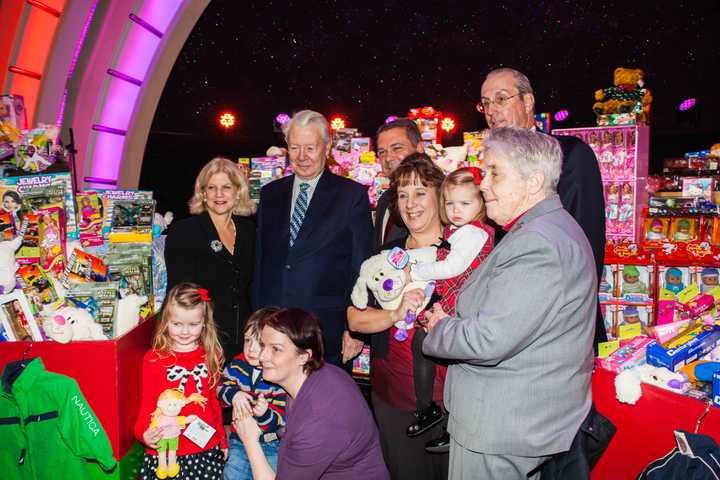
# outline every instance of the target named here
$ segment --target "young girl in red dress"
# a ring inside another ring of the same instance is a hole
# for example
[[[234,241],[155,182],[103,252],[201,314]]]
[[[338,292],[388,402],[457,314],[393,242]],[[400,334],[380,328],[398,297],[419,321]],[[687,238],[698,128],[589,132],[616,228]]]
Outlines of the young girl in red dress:
[[[441,196],[442,207],[440,211],[441,217],[446,226],[443,233],[443,240],[437,252],[437,261],[412,265],[407,270],[412,281],[436,281],[436,297],[443,310],[450,315],[454,315],[456,298],[459,290],[462,285],[489,253],[493,246],[494,230],[485,224],[485,204],[480,190],[481,172],[476,166],[459,169],[449,174],[443,182]],[[432,390],[436,364],[422,354],[422,343],[426,335],[424,329],[418,328],[413,338],[413,364],[415,389],[417,402],[417,422],[409,426],[407,432],[409,436],[419,435],[443,420],[444,415],[441,409],[432,399]],[[428,446],[431,451],[443,451],[449,438],[430,440]]]
[[[222,348],[218,340],[213,317],[213,308],[207,290],[191,283],[181,283],[172,289],[167,296],[155,332],[152,348],[144,355],[142,373],[142,398],[139,414],[134,429],[136,437],[147,447],[139,478],[145,479],[166,478],[189,479],[222,479],[224,464],[227,458],[228,442],[223,428],[222,413],[216,391],[224,361]],[[164,426],[151,422],[157,407],[163,407],[160,394],[167,395],[168,390],[176,390],[180,399],[192,399],[181,406],[183,416],[190,425],[180,422],[176,425]],[[205,431],[213,432],[208,437],[192,440],[178,431],[191,428],[194,421],[202,421],[210,428]]]

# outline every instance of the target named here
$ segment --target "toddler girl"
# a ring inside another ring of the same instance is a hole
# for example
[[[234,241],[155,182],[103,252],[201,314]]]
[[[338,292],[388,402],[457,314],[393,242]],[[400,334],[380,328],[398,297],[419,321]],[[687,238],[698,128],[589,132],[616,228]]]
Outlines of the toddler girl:
[[[447,176],[443,183],[441,195],[441,201],[444,208],[440,210],[441,217],[446,226],[443,233],[443,240],[438,251],[438,261],[413,265],[409,267],[409,275],[412,281],[436,280],[436,291],[440,306],[449,315],[455,315],[455,300],[460,287],[492,249],[494,236],[494,231],[483,222],[485,218],[485,206],[480,189],[482,177],[480,170],[476,167],[459,168]],[[421,328],[417,328],[413,340],[413,368],[418,422],[408,426],[407,435],[412,436],[419,435],[441,421],[444,416],[441,409],[432,399],[432,392],[435,376],[435,363],[422,354],[422,344],[427,333]],[[444,448],[448,438],[430,441],[429,445],[431,449],[439,443]]]
[[[151,349],[144,355],[142,370],[142,397],[139,415],[134,428],[135,435],[147,447],[139,479],[167,478],[189,479],[193,478],[222,479],[224,462],[227,457],[227,438],[223,430],[222,414],[216,391],[224,359],[213,318],[213,308],[207,290],[190,283],[180,283],[168,293],[158,322]],[[176,425],[150,426],[153,414],[162,402],[158,397],[169,389],[176,389],[186,400],[175,406],[174,415],[178,415],[181,408],[183,417]],[[200,435],[191,440],[181,432],[177,437],[178,429],[187,430],[196,421],[204,421],[205,436]]]

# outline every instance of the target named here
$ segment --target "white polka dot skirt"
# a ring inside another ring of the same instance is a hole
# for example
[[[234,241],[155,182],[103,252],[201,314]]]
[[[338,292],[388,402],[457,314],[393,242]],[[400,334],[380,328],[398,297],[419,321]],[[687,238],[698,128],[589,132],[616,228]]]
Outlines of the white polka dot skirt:
[[[223,469],[225,464],[223,452],[217,446],[209,450],[194,454],[179,456],[177,458],[180,469],[179,474],[171,479],[173,480],[222,480],[223,476]],[[145,453],[141,470],[138,479],[147,480],[156,480],[156,470],[158,463],[158,456]]]

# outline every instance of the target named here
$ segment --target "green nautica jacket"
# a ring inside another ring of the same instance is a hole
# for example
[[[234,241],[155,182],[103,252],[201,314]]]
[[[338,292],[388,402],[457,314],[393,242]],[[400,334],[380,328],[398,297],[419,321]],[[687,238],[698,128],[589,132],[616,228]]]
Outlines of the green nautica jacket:
[[[3,480],[48,479],[89,479],[85,459],[95,459],[105,471],[111,469],[115,464],[110,443],[99,421],[87,403],[74,379],[46,371],[40,358],[8,363],[2,374],[2,387],[0,391],[0,476]]]

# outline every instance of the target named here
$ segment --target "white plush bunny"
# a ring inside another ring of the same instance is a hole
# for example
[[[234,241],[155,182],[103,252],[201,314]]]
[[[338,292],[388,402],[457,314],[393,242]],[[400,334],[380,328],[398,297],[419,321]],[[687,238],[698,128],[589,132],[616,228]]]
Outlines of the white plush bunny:
[[[18,268],[18,265],[15,258],[15,253],[22,243],[22,238],[18,236],[11,240],[0,242],[0,294],[7,294],[13,291],[16,285],[16,277],[15,275]]]

